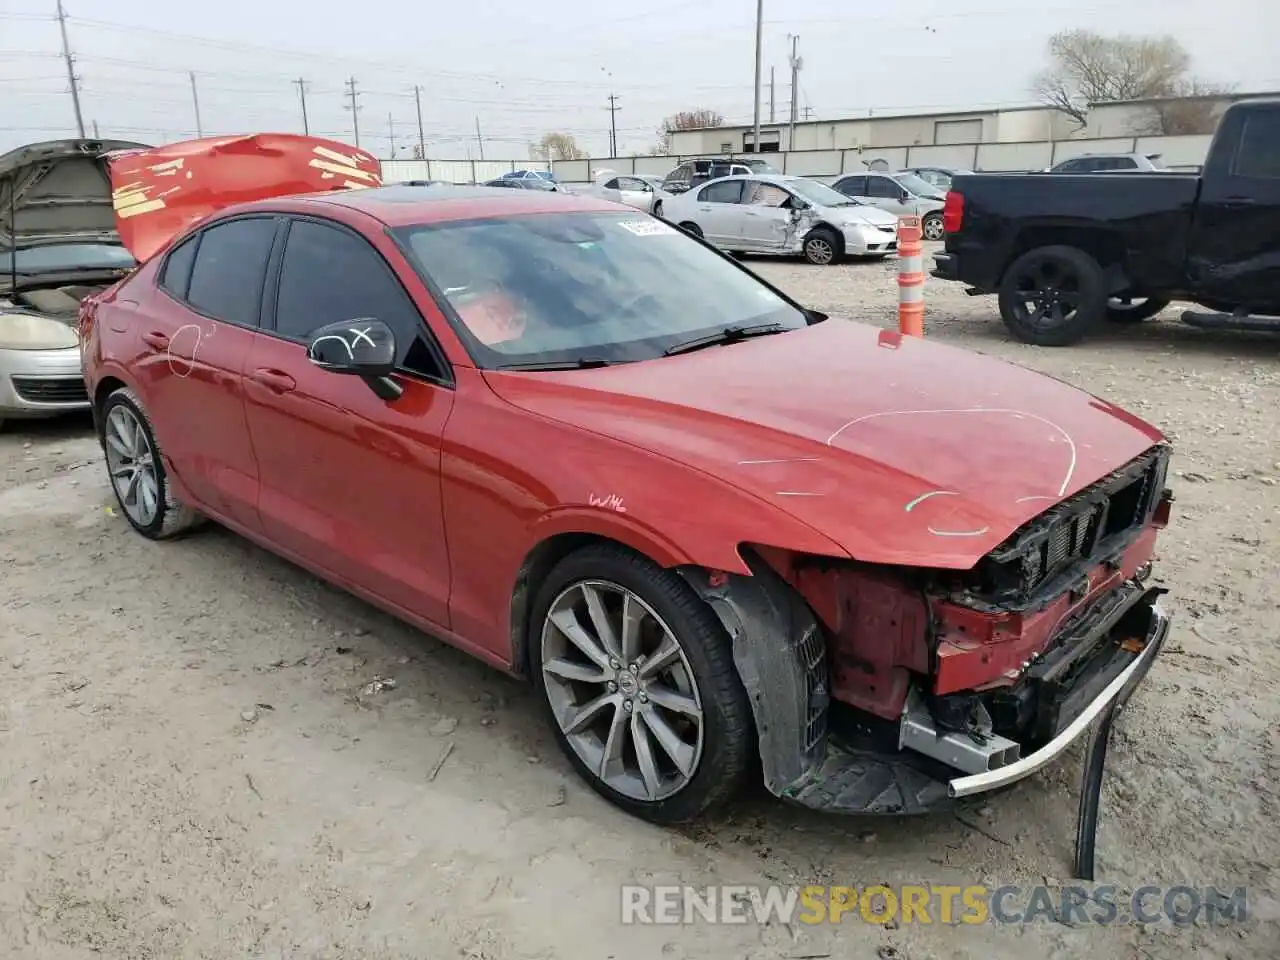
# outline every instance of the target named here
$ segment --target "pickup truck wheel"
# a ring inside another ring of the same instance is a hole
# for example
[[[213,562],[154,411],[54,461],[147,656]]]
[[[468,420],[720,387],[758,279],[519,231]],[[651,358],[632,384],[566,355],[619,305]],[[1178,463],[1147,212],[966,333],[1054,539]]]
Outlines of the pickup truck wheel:
[[[1111,322],[1120,323],[1136,323],[1144,321],[1156,315],[1169,305],[1170,299],[1155,297],[1143,298],[1115,297],[1108,300],[1106,312],[1106,319]]]
[[[714,613],[676,572],[661,568],[644,557],[612,544],[586,547],[561,560],[540,587],[531,620],[531,675],[556,739],[573,766],[595,791],[621,808],[653,823],[683,823],[735,795],[755,763],[755,735],[750,706],[733,661],[730,639]]]
[[[803,253],[807,262],[817,265],[833,265],[839,262],[843,255],[843,240],[834,230],[824,226],[820,226],[813,229],[804,240]]]
[[[943,217],[940,213],[935,212],[928,215],[922,220],[922,230],[924,239],[932,241],[943,240],[945,233]]]
[[[1067,346],[1081,341],[1105,315],[1107,303],[1103,269],[1093,257],[1078,248],[1066,246],[1046,246],[1026,252],[1008,268],[999,288],[999,304],[1002,320],[1018,340],[1040,346]]]

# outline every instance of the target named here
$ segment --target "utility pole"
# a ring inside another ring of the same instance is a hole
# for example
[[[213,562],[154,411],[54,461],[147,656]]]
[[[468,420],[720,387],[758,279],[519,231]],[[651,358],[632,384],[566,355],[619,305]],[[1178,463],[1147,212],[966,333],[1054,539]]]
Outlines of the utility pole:
[[[100,139],[99,127],[98,123],[95,119],[92,124],[93,130],[93,134],[95,139]]]
[[[803,60],[797,55],[798,35],[788,35],[791,45],[790,63],[791,73],[790,129],[790,137],[788,145],[788,150],[795,150],[795,129],[798,111],[799,73],[803,65]]]
[[[617,102],[619,98],[615,95],[611,94],[608,98],[610,104],[609,109],[611,115],[610,140],[610,156],[615,158],[618,154],[616,124]]]
[[[425,147],[425,141],[422,118],[420,95],[420,86],[415,84],[414,89],[415,104],[418,130],[419,148],[419,159],[426,160]]]
[[[304,78],[298,78],[290,82],[298,87],[301,106],[304,135],[309,135],[309,125],[307,111],[305,87],[306,82]]]
[[[805,121],[809,121],[814,111],[811,106],[807,105],[803,107],[803,118]]]
[[[763,0],[757,0],[755,43],[754,85],[754,118],[753,151],[759,154],[760,150],[761,128],[761,102],[762,42]]]
[[[197,136],[203,138],[203,133],[198,96],[196,76],[194,71],[189,71],[189,76],[192,94],[195,117]]]
[[[479,158],[482,162],[484,159],[484,149],[479,118],[476,114],[475,121],[476,132],[479,154]]]
[[[395,132],[393,114],[388,112],[388,124],[390,147],[390,159],[394,160],[396,156],[396,149]]]
[[[346,108],[351,111],[353,123],[354,142],[356,147],[360,146],[358,117],[358,113],[360,108],[358,104],[357,83],[355,77],[351,77],[345,82],[349,92],[350,105]]]
[[[78,133],[82,140],[85,136],[85,128],[81,110],[79,95],[78,78],[75,73],[73,59],[70,49],[66,25],[66,16],[61,0],[57,0],[56,15],[60,29],[63,55],[68,77]]]
[[[771,66],[770,71],[770,124],[776,123],[775,104],[775,68]]]

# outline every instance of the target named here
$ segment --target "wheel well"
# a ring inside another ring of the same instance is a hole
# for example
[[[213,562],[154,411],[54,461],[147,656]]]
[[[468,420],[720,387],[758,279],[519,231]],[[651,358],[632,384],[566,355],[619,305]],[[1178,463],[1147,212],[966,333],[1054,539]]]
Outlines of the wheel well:
[[[565,533],[552,536],[540,542],[529,552],[520,568],[512,594],[510,616],[512,652],[512,669],[518,676],[527,676],[529,663],[528,622],[533,600],[539,586],[559,561],[574,552],[591,544],[612,544],[626,548],[624,544],[607,537],[586,533]]]
[[[1043,225],[1030,227],[1020,233],[1001,272],[1001,279],[1015,260],[1032,249],[1055,245],[1075,247],[1093,257],[1103,268],[1107,275],[1109,288],[1114,291],[1128,284],[1124,243],[1120,235],[1112,231],[1080,226]]]
[[[103,405],[110,394],[127,385],[122,381],[113,377],[107,376],[98,382],[92,401],[92,412],[96,432],[101,442],[102,432],[101,414]]]

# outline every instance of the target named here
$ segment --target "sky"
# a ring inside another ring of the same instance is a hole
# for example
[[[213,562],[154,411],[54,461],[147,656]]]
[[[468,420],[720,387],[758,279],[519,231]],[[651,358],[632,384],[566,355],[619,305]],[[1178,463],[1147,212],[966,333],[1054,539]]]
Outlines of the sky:
[[[616,95],[619,153],[651,153],[662,117],[683,109],[713,108],[731,123],[752,121],[756,6],[753,0],[651,0],[642,6],[570,0],[386,0],[366,4],[321,0],[226,0],[163,4],[148,0],[63,0],[87,132],[153,144],[197,136],[190,72],[194,70],[202,133],[303,132],[300,80],[311,133],[355,141],[348,80],[355,79],[360,144],[382,158],[408,158],[419,137],[414,87],[419,87],[423,139],[432,158],[508,159],[528,159],[530,143],[551,131],[570,133],[592,156],[608,156],[610,94]],[[853,4],[845,0],[764,0],[762,120],[769,122],[769,73],[774,67],[776,117],[785,121],[789,102],[789,35],[798,36],[800,108],[817,119],[1026,104],[1050,34],[1063,29],[1086,28],[1106,33],[1173,34],[1191,53],[1197,75],[1244,90],[1280,90],[1280,61],[1273,56],[1279,16],[1274,0],[933,0]],[[28,142],[76,135],[53,0],[0,0],[0,151]]]

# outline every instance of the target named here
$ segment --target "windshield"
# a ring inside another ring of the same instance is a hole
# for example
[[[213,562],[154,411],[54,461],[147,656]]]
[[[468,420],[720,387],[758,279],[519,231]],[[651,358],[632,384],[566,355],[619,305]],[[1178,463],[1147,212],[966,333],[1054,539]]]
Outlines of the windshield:
[[[815,205],[828,207],[857,205],[849,197],[830,187],[815,181],[800,178],[783,181],[785,187]]]
[[[936,187],[930,184],[920,177],[911,173],[898,173],[893,176],[903,187],[916,196],[939,199],[943,198]]]
[[[790,330],[807,325],[806,315],[740,267],[670,225],[652,218],[614,212],[541,214],[399,228],[394,232],[419,271],[442,292],[455,314],[453,321],[478,366],[492,368],[515,364],[588,361],[625,362],[659,358],[670,346],[729,327],[777,323]]]
[[[749,166],[752,172],[759,174],[772,173],[778,173],[778,171],[766,161],[759,159],[749,159],[742,162]]]
[[[0,253],[0,274],[16,269],[20,273],[29,275],[47,272],[58,272],[72,270],[100,270],[130,268],[136,266],[136,261],[123,246],[111,244],[87,243],[69,243],[34,247],[17,250],[16,256],[8,252]]]

